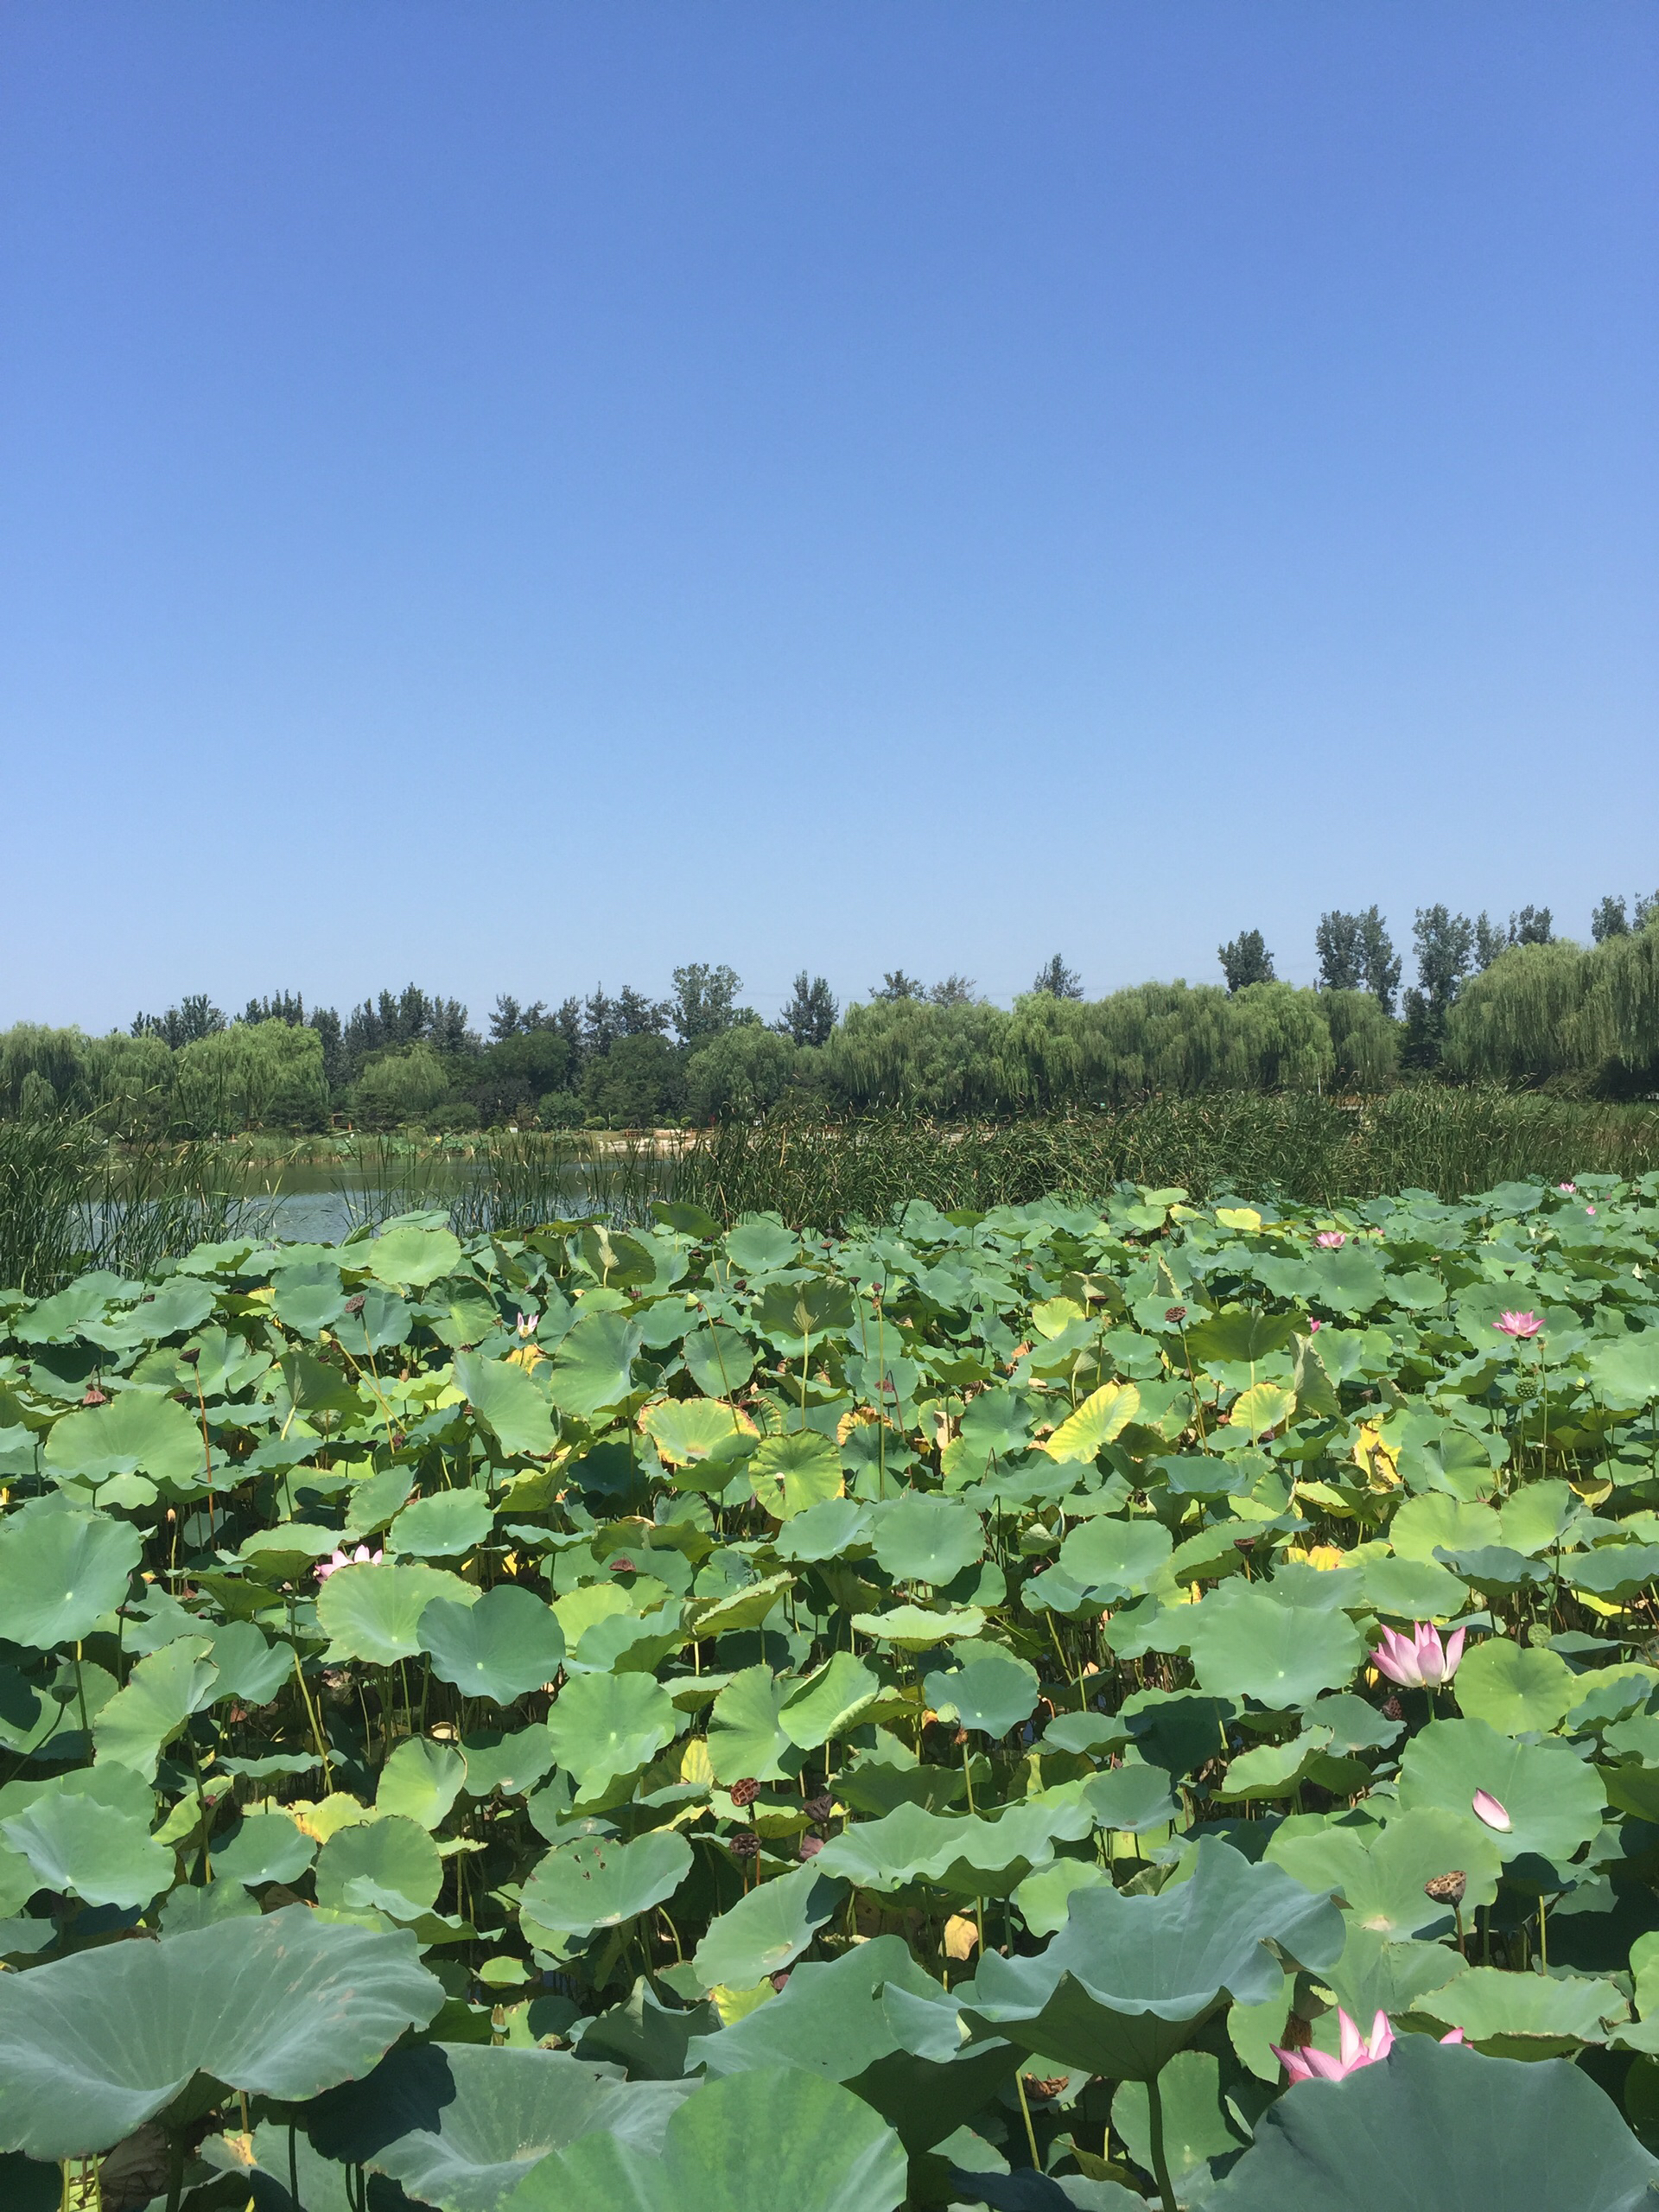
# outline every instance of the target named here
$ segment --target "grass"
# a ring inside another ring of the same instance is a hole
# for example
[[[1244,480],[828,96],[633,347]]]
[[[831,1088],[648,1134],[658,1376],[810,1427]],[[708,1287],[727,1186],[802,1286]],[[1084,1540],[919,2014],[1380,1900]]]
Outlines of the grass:
[[[595,1212],[622,1222],[648,1222],[654,1198],[695,1201],[726,1224],[760,1211],[830,1233],[885,1219],[912,1197],[946,1211],[1027,1202],[1052,1192],[1087,1199],[1122,1180],[1185,1190],[1197,1201],[1228,1195],[1326,1206],[1418,1186],[1450,1198],[1511,1179],[1562,1180],[1599,1172],[1629,1177],[1659,1166],[1659,1109],[1592,1105],[1533,1095],[1424,1085],[1358,1103],[1297,1094],[1160,1098],[1115,1113],[944,1124],[903,1115],[830,1122],[798,1118],[731,1124],[681,1140],[575,1133],[499,1132],[469,1141],[465,1155],[399,1135],[358,1138],[337,1166],[337,1185],[354,1220],[377,1223],[403,1211],[446,1209],[460,1233],[508,1232]],[[267,1195],[250,1194],[246,1147],[142,1141],[115,1146],[88,1120],[0,1123],[0,1285],[40,1294],[89,1266],[142,1275],[200,1240],[267,1231],[282,1160],[262,1160]]]

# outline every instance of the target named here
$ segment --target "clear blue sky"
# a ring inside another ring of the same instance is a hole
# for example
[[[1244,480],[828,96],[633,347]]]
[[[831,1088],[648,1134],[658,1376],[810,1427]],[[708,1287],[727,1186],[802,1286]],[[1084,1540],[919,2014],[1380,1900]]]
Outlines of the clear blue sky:
[[[887,967],[964,971],[1005,1001],[1058,945],[1096,991],[1154,976],[1215,978],[1217,939],[1260,925],[1287,976],[1311,980],[1319,911],[1379,900],[1403,940],[1415,905],[1550,906],[1580,936],[1599,892],[1659,888],[1658,13],[1643,0],[8,0],[0,18],[0,683],[5,862],[0,1015],[112,1025],[193,989],[348,1001],[413,976],[473,1006],[627,982],[661,990],[678,960],[730,960],[767,1014],[804,964],[856,995]]]

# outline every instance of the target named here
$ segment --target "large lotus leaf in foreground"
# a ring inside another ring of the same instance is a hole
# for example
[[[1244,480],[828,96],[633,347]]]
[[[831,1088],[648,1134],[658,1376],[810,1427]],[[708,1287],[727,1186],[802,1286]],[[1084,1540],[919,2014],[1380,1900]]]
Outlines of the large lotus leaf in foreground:
[[[24,1507],[0,1522],[0,1612],[9,1640],[46,1650],[89,1635],[101,1616],[113,1610],[126,1596],[130,1572],[139,1562],[142,1547],[137,1529],[99,1514],[62,1509],[44,1499]]]
[[[443,2000],[441,1985],[420,1966],[415,1936],[322,1923],[300,1906],[259,1919],[235,1919],[180,1937],[120,1942],[22,1974],[0,1975],[0,2146],[47,2160],[102,2152],[164,2109],[200,2074],[232,2088],[298,2102],[371,2067],[406,2027],[424,2025]]]
[[[1280,1987],[1281,1969],[1269,1941],[1300,1966],[1316,1971],[1336,1962],[1346,1936],[1343,1916],[1328,1897],[1313,1895],[1275,1866],[1251,1864],[1229,1846],[1208,1839],[1198,1845],[1192,1878],[1151,1897],[1130,1897],[1104,1887],[1074,1892],[1067,1923],[1041,1954],[1026,1959],[986,1955],[963,2015],[976,2036],[995,2035],[1071,2067],[1120,2079],[1150,2079],[1229,1997],[1245,2005],[1263,2002]]]
[[[349,2082],[320,2100],[307,2124],[314,2146],[333,2160],[363,2165],[397,2179],[408,2194],[445,2212],[491,2212],[540,2160],[597,2129],[650,2152],[660,2146],[666,2122],[691,2085],[664,2082],[633,2083],[614,2081],[562,2052],[435,2043],[395,2050],[364,2080]]]
[[[1300,2084],[1278,2101],[1257,2127],[1255,2145],[1208,2202],[1212,2212],[1632,2212],[1652,2204],[1659,2164],[1642,2148],[1605,2094],[1581,2072],[1562,2060],[1529,2063],[1487,2057],[1421,2037],[1405,2037],[1384,2063],[1363,2068],[1341,2082]]]
[[[795,2069],[735,2074],[697,2091],[671,2120],[658,2158],[607,2134],[594,2133],[534,2168],[510,2201],[513,2212],[893,2212],[906,2196],[907,2162],[898,2137],[850,2091]]]

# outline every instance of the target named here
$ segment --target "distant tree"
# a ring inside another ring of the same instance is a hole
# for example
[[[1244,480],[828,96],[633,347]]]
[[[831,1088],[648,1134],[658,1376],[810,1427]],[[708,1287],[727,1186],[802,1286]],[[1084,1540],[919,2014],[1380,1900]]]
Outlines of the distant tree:
[[[1507,948],[1508,940],[1503,931],[1493,923],[1484,909],[1473,925],[1472,957],[1474,968],[1482,971],[1490,967],[1501,952]]]
[[[1634,931],[1640,931],[1659,922],[1659,890],[1650,894],[1639,894],[1635,898],[1633,924]]]
[[[758,1024],[736,1024],[688,1057],[685,1074],[688,1118],[701,1122],[729,1116],[751,1117],[763,1114],[780,1099],[791,1083],[798,1050],[787,1036]]]
[[[1443,903],[1417,910],[1413,929],[1417,957],[1418,984],[1406,997],[1407,1039],[1403,1057],[1408,1065],[1427,1069],[1440,1064],[1447,1014],[1476,956],[1478,928],[1466,916],[1452,915]]]
[[[228,1026],[226,1015],[205,994],[187,996],[176,1006],[168,1007],[162,1015],[137,1014],[130,1027],[134,1037],[159,1037],[172,1051],[225,1030]]]
[[[1393,1017],[1395,996],[1402,976],[1402,964],[1378,907],[1374,904],[1358,917],[1361,936],[1362,969],[1365,988],[1376,998],[1384,1014]]]
[[[301,995],[283,992],[263,999],[251,998],[239,1019],[244,1025],[250,1026],[272,1020],[279,1020],[292,1027],[307,1026],[303,999]]]
[[[796,977],[791,999],[786,1003],[775,1028],[790,1037],[797,1046],[821,1046],[826,1043],[835,1026],[838,1007],[827,980],[821,976],[810,978],[804,969]]]
[[[925,994],[928,1001],[937,1006],[948,1007],[969,1005],[976,1001],[976,986],[973,980],[953,972],[930,987]]]
[[[1252,984],[1275,981],[1273,958],[1260,930],[1249,930],[1218,949],[1218,957],[1230,994],[1235,994]]]
[[[512,1036],[529,1035],[557,1028],[560,1025],[559,1014],[550,1011],[540,1000],[523,1008],[515,999],[506,995],[499,995],[489,1023],[492,1041],[499,1043]]]
[[[692,963],[672,970],[675,994],[671,1015],[679,1042],[692,1049],[731,1028],[742,1013],[734,1004],[742,980],[729,965]]]
[[[1045,994],[1061,1000],[1080,1000],[1084,996],[1080,975],[1067,966],[1059,952],[1055,952],[1036,975],[1032,988],[1033,993]]]
[[[1319,956],[1320,988],[1329,990],[1357,990],[1363,987],[1364,964],[1360,915],[1334,910],[1322,914],[1316,929],[1316,949]]]
[[[661,1033],[637,1032],[617,1038],[607,1053],[589,1062],[582,1079],[582,1098],[589,1114],[615,1128],[650,1128],[679,1110],[683,1095],[683,1057]]]
[[[1553,913],[1548,907],[1537,907],[1529,905],[1510,917],[1507,942],[1509,945],[1542,944],[1553,942]]]
[[[551,1018],[551,1025],[569,1047],[573,1066],[580,1065],[583,1052],[582,1009],[581,999],[574,995],[563,1001]]]
[[[871,999],[880,1001],[893,1001],[923,999],[926,995],[925,988],[919,979],[909,976],[902,969],[885,972],[881,987],[872,990]]]
[[[314,1007],[306,1025],[318,1033],[321,1046],[325,1081],[329,1091],[334,1092],[343,1087],[348,1078],[343,1048],[342,1019],[334,1007]]]
[[[340,1056],[348,1077],[354,1081],[372,1055],[424,1042],[440,1054],[459,1057],[475,1056],[482,1048],[479,1037],[467,1027],[467,1007],[454,999],[429,996],[411,982],[397,994],[385,990],[353,1010],[341,1030]]]
[[[625,984],[613,1004],[620,1037],[659,1036],[667,1029],[674,1010],[670,1002],[654,1000]]]
[[[1626,900],[1621,896],[1609,894],[1601,899],[1593,912],[1591,923],[1592,940],[1599,944],[1615,938],[1622,938],[1630,934],[1630,923],[1627,917]]]

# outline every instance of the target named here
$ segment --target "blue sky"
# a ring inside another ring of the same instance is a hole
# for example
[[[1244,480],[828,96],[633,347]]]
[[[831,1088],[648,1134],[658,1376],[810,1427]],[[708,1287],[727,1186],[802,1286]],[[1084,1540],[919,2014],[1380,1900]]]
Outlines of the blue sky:
[[[889,967],[966,973],[1005,1001],[1058,945],[1097,991],[1154,976],[1215,979],[1217,939],[1259,925],[1288,976],[1311,981],[1318,913],[1379,900],[1403,940],[1416,905],[1550,906],[1580,935],[1599,893],[1659,888],[1656,13],[1634,0],[1344,0],[669,2],[10,0],[0,16],[0,701],[6,856],[0,1015],[111,1026],[196,988],[227,1004],[283,987],[340,1004],[412,976],[471,1003],[667,980],[681,959],[729,960],[768,1014],[804,964],[854,996]]]

